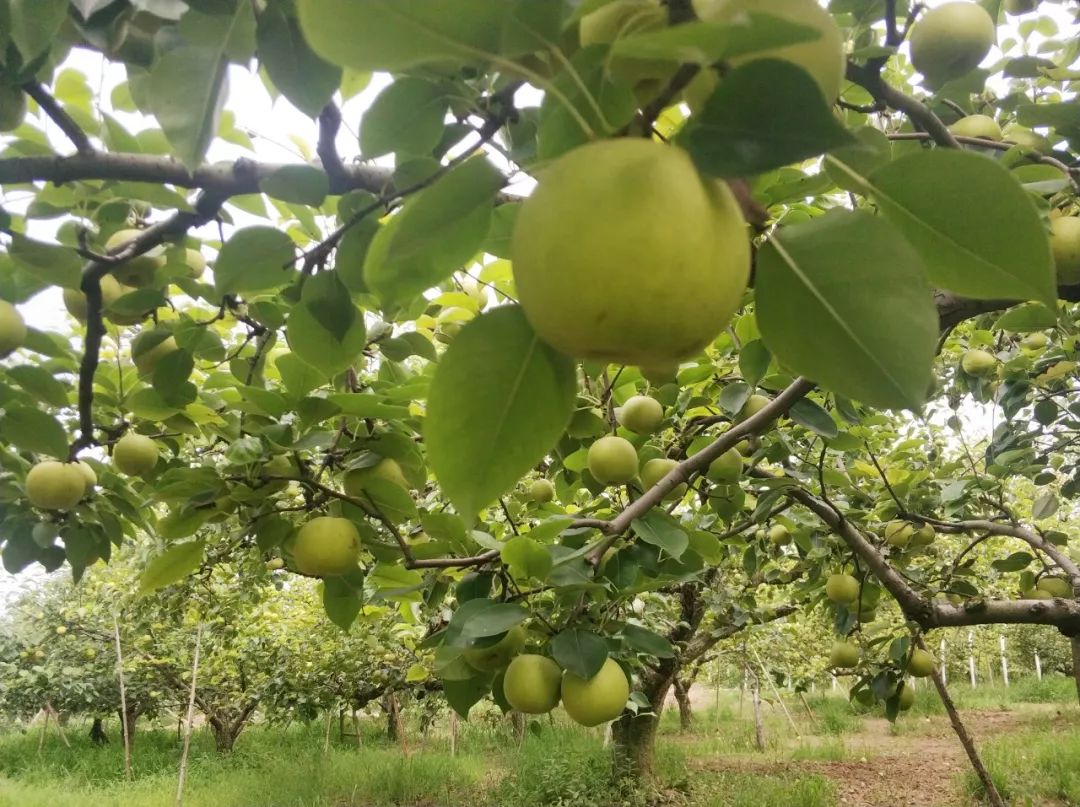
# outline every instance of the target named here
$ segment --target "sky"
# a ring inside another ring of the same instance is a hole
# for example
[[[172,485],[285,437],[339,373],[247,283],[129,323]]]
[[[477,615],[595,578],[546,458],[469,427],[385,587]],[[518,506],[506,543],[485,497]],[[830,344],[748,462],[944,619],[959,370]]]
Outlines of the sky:
[[[229,94],[226,109],[235,113],[238,127],[248,132],[254,142],[258,160],[270,162],[298,162],[304,157],[294,138],[307,144],[313,154],[317,133],[317,124],[282,98],[272,99],[256,72],[234,65],[229,70]],[[100,88],[98,94],[107,110],[132,132],[156,126],[156,121],[141,115],[115,111],[108,102],[112,89],[127,79],[123,66],[109,63],[97,54],[82,50],[74,50],[62,67],[85,73],[92,88]],[[391,82],[390,76],[376,73],[366,89],[342,107],[344,123],[338,137],[339,152],[347,161],[358,155],[357,131],[360,119],[377,94]],[[27,321],[42,330],[66,330],[72,324],[62,304],[60,291],[54,288],[46,291],[20,307]],[[34,585],[43,575],[35,568],[13,577],[0,567],[0,614],[5,610],[5,602],[27,585]],[[1080,28],[1062,6],[1044,3],[1040,12],[1055,19],[1060,28],[1059,38],[1080,36]],[[252,156],[250,152],[218,138],[209,150],[207,162],[228,161]],[[60,153],[70,153],[71,145],[51,121],[45,124],[46,134]],[[57,221],[32,222],[29,235],[47,240],[53,235]],[[966,418],[977,432],[986,433],[990,422],[989,410],[975,411]],[[524,88],[516,98],[517,106],[535,106],[541,101],[541,93],[531,88]],[[1011,23],[1001,28],[1002,36],[1016,36],[1018,22],[1034,18],[1011,18]],[[255,219],[245,220],[245,214],[232,208],[239,225],[254,223]],[[518,186],[526,194],[530,180],[522,176]],[[986,62],[996,60],[1001,54],[996,48]],[[938,6],[947,0],[934,0],[925,5]],[[17,210],[19,206],[4,200],[8,207]],[[491,158],[501,162],[499,155],[488,152]],[[379,161],[391,165],[390,157]],[[1036,34],[1032,41],[1036,43],[1042,39]]]

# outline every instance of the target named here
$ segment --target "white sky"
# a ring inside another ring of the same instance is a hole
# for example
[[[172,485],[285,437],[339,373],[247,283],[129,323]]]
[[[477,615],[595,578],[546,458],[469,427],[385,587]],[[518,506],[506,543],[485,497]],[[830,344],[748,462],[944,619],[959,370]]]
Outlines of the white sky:
[[[302,160],[301,152],[291,138],[305,142],[313,154],[318,131],[316,123],[297,110],[283,96],[273,101],[255,71],[232,65],[229,72],[229,97],[225,108],[235,113],[238,128],[251,134],[260,162],[297,162]],[[127,79],[123,66],[109,63],[97,54],[75,49],[63,66],[78,69],[87,76],[91,87],[101,87],[99,97],[107,110],[132,132],[155,127],[157,122],[140,115],[114,111],[108,103],[112,89]],[[378,92],[391,82],[389,76],[377,73],[366,90],[343,106],[344,124],[338,138],[339,152],[346,161],[354,159],[359,151],[356,136],[360,118]],[[49,289],[20,307],[28,322],[43,330],[67,330],[71,325],[58,289]],[[0,567],[0,614],[5,610],[5,601],[24,586],[31,585],[43,576],[36,565],[14,578]],[[1053,18],[1060,28],[1058,40],[1080,36],[1080,28],[1063,6],[1044,3],[1040,13]],[[208,162],[231,161],[241,157],[253,158],[252,153],[218,138],[209,149]],[[48,120],[44,128],[59,153],[71,153],[71,145],[53,123]],[[973,413],[969,418],[974,440],[988,431],[988,408],[985,413]],[[31,223],[30,235],[47,240],[54,232],[57,220]],[[527,87],[517,98],[520,107],[539,104],[540,93]],[[1017,36],[1017,22],[1034,19],[1036,15],[1026,15],[1000,27],[1001,36]],[[232,212],[239,225],[252,224],[255,220],[232,207]],[[995,48],[986,63],[1000,58],[1001,52]],[[933,0],[926,5],[937,6],[948,0]],[[9,209],[18,210],[19,206],[8,202]],[[1036,34],[1032,42],[1042,41]]]

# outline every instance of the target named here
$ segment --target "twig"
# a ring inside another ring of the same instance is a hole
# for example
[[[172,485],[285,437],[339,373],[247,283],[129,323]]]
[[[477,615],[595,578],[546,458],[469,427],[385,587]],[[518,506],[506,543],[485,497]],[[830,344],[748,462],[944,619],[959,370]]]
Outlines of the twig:
[[[846,71],[847,79],[867,90],[875,99],[883,101],[890,107],[904,113],[918,126],[928,133],[937,144],[944,147],[959,148],[959,144],[954,136],[945,125],[925,104],[893,87],[883,80],[878,69],[870,65],[860,66],[849,62]]]
[[[128,725],[128,713],[126,695],[126,689],[120,633],[117,617],[114,612],[113,618],[117,676],[118,676],[121,706],[122,735],[124,747],[124,762],[125,778],[129,780],[132,778],[130,733]]]
[[[188,704],[184,739],[179,771],[178,786],[175,803],[177,807],[182,807],[183,799],[183,792],[186,778],[188,757],[192,732],[195,706],[197,695],[197,679],[203,630],[203,623],[198,624],[191,678],[190,692]]]
[[[30,81],[22,86],[23,91],[33,99],[47,116],[56,124],[75,147],[78,153],[84,155],[96,154],[96,150],[85,133],[79,125],[59,104],[43,85],[35,81]]]
[[[331,185],[338,184],[344,184],[346,177],[344,165],[337,151],[336,138],[342,123],[341,111],[332,100],[321,111],[318,118],[318,125],[319,133],[317,151],[321,164],[329,179]]]

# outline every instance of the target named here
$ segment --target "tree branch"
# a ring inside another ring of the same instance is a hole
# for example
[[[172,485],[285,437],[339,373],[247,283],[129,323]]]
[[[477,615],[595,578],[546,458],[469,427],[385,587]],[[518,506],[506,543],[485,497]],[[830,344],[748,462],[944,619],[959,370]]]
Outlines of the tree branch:
[[[318,125],[319,133],[317,151],[321,164],[330,181],[331,185],[345,185],[347,181],[345,167],[337,151],[336,138],[342,123],[341,112],[337,105],[331,101],[321,111],[318,118]]]
[[[959,143],[941,120],[922,102],[891,86],[881,78],[879,71],[870,66],[860,66],[849,62],[846,71],[846,78],[865,89],[876,99],[884,102],[890,107],[907,115],[915,124],[921,128],[941,147],[959,148]]]
[[[120,247],[111,254],[90,262],[83,268],[80,287],[87,299],[87,320],[83,355],[80,363],[78,401],[80,435],[71,446],[70,459],[76,459],[80,451],[95,444],[93,417],[94,379],[100,359],[100,350],[105,331],[101,279],[115,268],[132,258],[146,253],[170,239],[212,220],[224,202],[224,198],[212,195],[203,195],[196,204],[194,212],[179,211],[170,218],[141,232],[138,237]]]
[[[47,116],[56,124],[75,147],[78,153],[85,155],[92,154],[96,151],[86,134],[79,125],[59,104],[43,85],[35,81],[31,81],[22,86],[23,91],[33,99]]]

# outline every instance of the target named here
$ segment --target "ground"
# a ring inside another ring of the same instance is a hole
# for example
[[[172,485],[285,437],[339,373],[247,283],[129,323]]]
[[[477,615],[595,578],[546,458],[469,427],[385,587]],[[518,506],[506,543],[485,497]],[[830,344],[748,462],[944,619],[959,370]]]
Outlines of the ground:
[[[461,729],[452,755],[445,712],[426,736],[411,721],[406,749],[387,741],[378,714],[365,721],[362,751],[353,738],[333,739],[327,750],[322,720],[301,727],[254,726],[241,737],[233,756],[218,756],[205,729],[195,733],[185,807],[432,807],[533,805],[540,807],[972,807],[981,803],[966,759],[933,692],[922,686],[915,708],[892,726],[876,712],[857,713],[840,693],[808,697],[812,716],[796,693],[783,693],[795,730],[776,701],[763,705],[767,745],[763,753],[755,748],[751,702],[736,691],[720,691],[700,688],[694,692],[695,722],[691,732],[682,731],[674,707],[665,713],[658,745],[660,787],[648,793],[630,792],[612,776],[611,755],[601,731],[572,726],[562,717],[535,721],[519,746],[514,740],[510,723],[493,709],[480,709]],[[134,753],[134,782],[123,781],[120,741],[112,724],[112,743],[103,749],[90,745],[81,718],[69,722],[70,750],[50,731],[42,745],[40,726],[0,729],[0,807],[43,807],[66,803],[83,807],[163,807],[174,804],[178,749],[175,732],[141,726]],[[1080,710],[1069,681],[1062,679],[1050,682],[1026,682],[1012,688],[955,689],[964,717],[1008,803],[1021,807],[1080,807]]]

